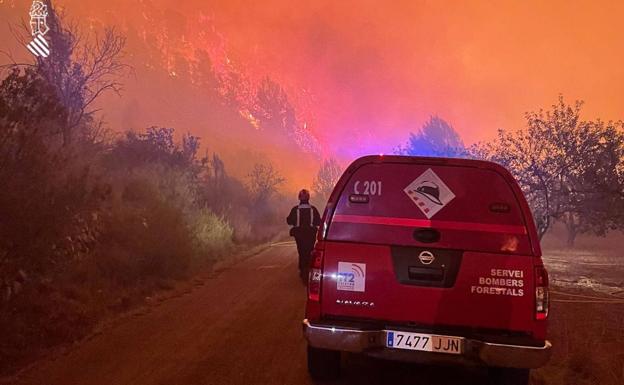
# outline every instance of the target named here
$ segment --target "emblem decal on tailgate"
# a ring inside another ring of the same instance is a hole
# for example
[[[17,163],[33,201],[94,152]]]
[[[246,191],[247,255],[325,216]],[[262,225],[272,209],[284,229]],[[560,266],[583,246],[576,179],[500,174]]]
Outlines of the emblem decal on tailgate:
[[[435,259],[435,256],[430,251],[426,251],[426,250],[420,253],[418,257],[421,263],[427,265],[431,264]]]
[[[434,173],[432,169],[428,169],[403,190],[425,215],[429,219],[456,197],[445,183]]]
[[[366,269],[366,264],[362,263],[338,262],[338,270],[336,279],[337,281],[337,290],[363,292],[365,291]]]

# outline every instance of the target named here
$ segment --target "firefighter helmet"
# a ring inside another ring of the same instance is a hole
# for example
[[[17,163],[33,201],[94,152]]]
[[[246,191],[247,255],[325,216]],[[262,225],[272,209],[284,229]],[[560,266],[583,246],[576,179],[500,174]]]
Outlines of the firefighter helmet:
[[[310,197],[310,194],[308,190],[304,189],[303,189],[299,192],[298,197],[298,199],[301,201],[305,202],[309,201]]]

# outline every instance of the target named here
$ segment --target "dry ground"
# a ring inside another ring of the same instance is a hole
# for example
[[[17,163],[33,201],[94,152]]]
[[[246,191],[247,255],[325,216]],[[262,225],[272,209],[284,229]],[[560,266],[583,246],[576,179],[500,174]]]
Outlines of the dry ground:
[[[550,335],[554,345],[554,353],[550,363],[545,367],[535,372],[533,378],[533,384],[566,385],[587,385],[591,384],[618,385],[624,384],[624,236],[620,234],[613,234],[606,238],[580,237],[574,249],[562,248],[562,242],[555,236],[548,237],[543,241],[544,253],[544,261],[548,268],[551,280],[552,297]]]
[[[196,280],[193,289],[180,296],[158,303],[120,321],[63,353],[36,364],[17,378],[6,379],[3,383],[62,385],[83,384],[315,384],[309,379],[305,366],[305,344],[301,335],[300,321],[303,315],[304,289],[296,276],[295,253],[292,244],[279,244],[264,252],[226,268],[216,275]],[[573,251],[553,247],[545,241],[545,261],[551,272],[553,295],[550,335],[555,347],[552,360],[547,366],[533,373],[532,380],[533,385],[620,385],[624,383],[624,296],[618,279],[624,270],[623,261],[614,245],[606,249],[581,247]],[[484,380],[482,373],[456,369],[443,369],[380,361],[358,356],[346,356],[344,377],[333,384],[421,384],[425,385],[482,384]]]

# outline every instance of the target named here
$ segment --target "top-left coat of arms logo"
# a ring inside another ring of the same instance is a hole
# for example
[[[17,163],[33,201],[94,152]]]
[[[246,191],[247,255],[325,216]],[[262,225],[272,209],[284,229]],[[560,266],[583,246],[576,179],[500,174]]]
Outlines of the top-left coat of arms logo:
[[[47,24],[48,6],[41,1],[34,0],[29,11],[30,19],[30,25],[33,38],[34,37],[32,41],[25,46],[35,57],[48,57],[50,54],[50,48],[49,43],[44,36],[49,32],[50,28]]]

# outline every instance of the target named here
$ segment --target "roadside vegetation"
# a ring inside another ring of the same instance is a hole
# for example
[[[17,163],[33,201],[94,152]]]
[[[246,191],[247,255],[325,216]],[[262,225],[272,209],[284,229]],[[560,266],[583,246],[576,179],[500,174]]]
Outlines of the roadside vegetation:
[[[50,348],[82,338],[99,322],[107,316],[136,307],[156,291],[174,288],[177,280],[186,278],[241,249],[273,239],[283,227],[283,217],[288,210],[278,189],[286,181],[269,162],[255,165],[246,178],[238,179],[228,174],[226,165],[217,154],[205,152],[200,138],[168,127],[150,127],[144,130],[112,134],[97,117],[93,104],[103,93],[123,91],[119,79],[132,70],[123,64],[124,39],[112,29],[82,40],[52,11],[48,20],[53,49],[49,58],[40,58],[32,65],[12,64],[3,68],[0,86],[0,288],[0,375],[12,372]],[[276,105],[267,94],[262,97],[265,104]]]

